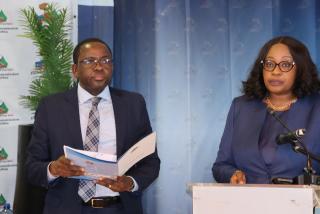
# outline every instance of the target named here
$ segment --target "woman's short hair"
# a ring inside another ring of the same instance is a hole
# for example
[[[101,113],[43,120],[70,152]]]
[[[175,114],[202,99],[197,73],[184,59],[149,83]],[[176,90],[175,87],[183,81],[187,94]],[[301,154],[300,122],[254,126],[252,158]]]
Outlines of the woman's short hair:
[[[242,82],[243,86],[242,91],[244,94],[250,98],[254,98],[263,99],[268,93],[263,80],[263,66],[261,62],[267,55],[271,47],[276,44],[283,44],[287,46],[292,56],[295,63],[296,69],[296,74],[295,81],[293,87],[293,94],[298,97],[302,97],[314,93],[319,92],[320,88],[320,82],[318,78],[318,73],[316,65],[313,62],[310,55],[308,50],[304,44],[296,39],[292,37],[288,36],[280,36],[274,38],[269,41],[261,48],[257,57],[250,72],[247,80]]]

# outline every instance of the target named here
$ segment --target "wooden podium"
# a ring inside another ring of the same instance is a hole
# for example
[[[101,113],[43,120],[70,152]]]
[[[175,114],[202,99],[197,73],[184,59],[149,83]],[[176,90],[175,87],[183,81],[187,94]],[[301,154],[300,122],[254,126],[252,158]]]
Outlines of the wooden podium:
[[[255,185],[252,184],[240,185],[206,183],[195,183],[189,185],[189,190],[192,195],[193,207],[193,214],[210,214],[214,213],[223,214],[298,214],[313,214],[313,209],[317,204],[318,198],[316,193],[320,190],[319,186],[297,185],[275,185],[271,184]]]

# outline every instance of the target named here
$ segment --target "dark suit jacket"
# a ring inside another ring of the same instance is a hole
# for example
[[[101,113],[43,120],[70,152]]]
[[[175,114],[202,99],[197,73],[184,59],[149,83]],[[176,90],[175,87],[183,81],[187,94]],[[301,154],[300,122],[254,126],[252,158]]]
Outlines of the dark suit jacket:
[[[276,146],[275,153],[270,154],[271,164],[267,165],[258,147],[259,138],[265,119],[267,112],[265,105],[259,100],[250,100],[244,95],[233,100],[228,116],[224,132],[222,137],[218,154],[212,169],[213,175],[217,182],[229,183],[231,177],[235,170],[239,169],[245,172],[248,183],[270,183],[272,178],[279,177],[292,178],[301,174],[306,164],[306,156],[293,151],[290,144],[278,145],[274,145]],[[315,154],[320,156],[320,96],[317,94],[300,99],[289,109],[287,120],[284,121],[291,130],[306,128],[306,134],[301,140],[306,144],[307,148]],[[276,144],[276,138],[279,134],[289,132],[281,126],[278,131],[271,133],[266,133],[274,140],[274,144]],[[320,169],[319,164],[313,161],[314,168],[319,175]],[[279,123],[275,119],[274,123]]]
[[[60,214],[67,213],[81,213],[82,202],[77,193],[78,189],[78,179],[60,178],[48,184],[47,175],[47,167],[50,161],[58,159],[63,153],[63,145],[67,145],[77,149],[83,149],[83,145],[80,126],[79,111],[77,92],[77,86],[69,91],[50,96],[43,99],[38,108],[35,117],[34,128],[30,145],[28,148],[28,156],[26,164],[28,180],[33,184],[42,186],[48,188],[45,203],[44,213]],[[110,88],[115,117],[117,141],[117,155],[119,157],[136,142],[147,135],[152,132],[146,108],[145,102],[142,96],[138,94],[121,90]],[[126,174],[131,176],[135,179],[139,186],[139,191],[121,193],[120,196],[124,205],[126,213],[142,213],[141,197],[142,191],[152,183],[157,178],[160,167],[160,161],[156,152],[142,160],[131,168]]]

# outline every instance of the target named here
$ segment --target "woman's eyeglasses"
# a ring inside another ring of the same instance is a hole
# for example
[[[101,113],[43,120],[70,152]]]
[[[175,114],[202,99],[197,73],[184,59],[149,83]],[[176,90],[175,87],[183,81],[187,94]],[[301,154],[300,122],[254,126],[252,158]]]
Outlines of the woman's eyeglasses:
[[[275,70],[276,66],[278,66],[281,72],[287,72],[291,71],[294,66],[295,66],[295,62],[283,61],[277,63],[271,60],[261,60],[261,62],[260,62],[263,66],[263,67],[266,71],[270,71],[271,72]]]

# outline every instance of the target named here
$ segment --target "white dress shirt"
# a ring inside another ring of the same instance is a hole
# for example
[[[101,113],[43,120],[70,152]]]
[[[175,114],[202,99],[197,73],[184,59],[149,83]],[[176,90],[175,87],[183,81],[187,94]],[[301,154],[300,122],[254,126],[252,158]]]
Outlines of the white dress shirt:
[[[99,137],[98,152],[106,153],[112,155],[116,155],[116,132],[114,114],[112,102],[110,94],[109,88],[108,86],[96,97],[100,97],[101,99],[98,105],[98,108],[100,120]],[[85,141],[87,125],[88,123],[89,113],[92,107],[92,103],[90,99],[94,96],[89,93],[85,90],[78,83],[78,89],[79,111],[80,121],[82,138],[83,142]],[[120,194],[118,192],[114,192],[108,188],[97,184],[96,189],[95,197],[104,196],[115,196]]]

